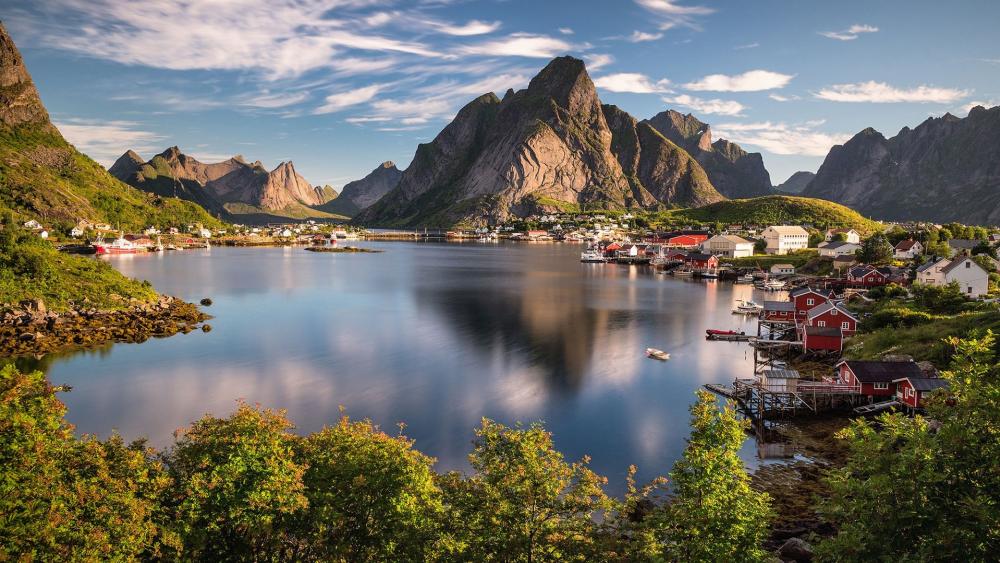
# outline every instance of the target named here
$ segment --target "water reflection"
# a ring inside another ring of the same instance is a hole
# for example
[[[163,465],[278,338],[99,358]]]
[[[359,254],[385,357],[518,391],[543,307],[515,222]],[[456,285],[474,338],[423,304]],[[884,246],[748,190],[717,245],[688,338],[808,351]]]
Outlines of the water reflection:
[[[473,429],[483,415],[505,422],[544,420],[559,447],[571,459],[591,454],[595,469],[611,478],[618,492],[628,464],[638,463],[642,479],[666,472],[683,447],[693,393],[703,383],[728,381],[751,370],[745,345],[704,341],[704,328],[752,329],[750,322],[729,312],[736,299],[753,298],[751,287],[673,279],[638,267],[579,264],[579,246],[369,243],[387,250],[382,254],[349,255],[309,253],[299,249],[214,249],[110,260],[127,275],[151,281],[159,290],[191,300],[212,297],[213,331],[116,346],[94,353],[44,357],[38,367],[47,370],[53,382],[71,384],[75,390],[65,395],[70,419],[82,431],[106,435],[114,427],[127,437],[148,436],[155,445],[169,444],[172,431],[207,412],[222,415],[231,411],[237,398],[287,410],[301,432],[313,431],[336,420],[340,404],[354,417],[369,417],[387,429],[402,420],[420,449],[439,458],[440,469],[464,468]],[[673,358],[666,364],[645,359],[643,352],[649,345],[669,351]]]

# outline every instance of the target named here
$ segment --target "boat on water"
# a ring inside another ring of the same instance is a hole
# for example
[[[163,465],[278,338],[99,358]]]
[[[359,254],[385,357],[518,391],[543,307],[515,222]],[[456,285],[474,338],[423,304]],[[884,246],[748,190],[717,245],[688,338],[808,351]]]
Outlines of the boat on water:
[[[580,261],[584,263],[602,263],[606,261],[606,260],[603,254],[599,249],[593,248],[589,248],[581,253]]]
[[[719,274],[717,270],[706,270],[700,274],[703,279],[719,279]]]
[[[738,332],[734,330],[706,329],[706,336],[734,336],[745,335],[744,331]]]
[[[754,276],[748,273],[738,277],[735,281],[735,283],[744,284],[754,283]]]
[[[145,250],[145,248],[136,244],[120,235],[118,238],[110,242],[106,242],[102,240],[93,244],[96,254],[100,255],[123,254],[133,254],[141,252]]]
[[[785,281],[777,280],[766,280],[762,285],[761,289],[769,291],[779,291],[785,289],[786,285]]]
[[[646,348],[646,356],[650,358],[662,361],[670,360],[670,354],[658,349],[652,348]]]
[[[672,275],[680,277],[688,277],[693,276],[694,273],[693,270],[686,268],[681,268],[673,270]]]
[[[735,314],[756,314],[763,310],[763,306],[752,301],[748,300],[742,300],[742,299],[737,302],[737,306],[731,311]]]

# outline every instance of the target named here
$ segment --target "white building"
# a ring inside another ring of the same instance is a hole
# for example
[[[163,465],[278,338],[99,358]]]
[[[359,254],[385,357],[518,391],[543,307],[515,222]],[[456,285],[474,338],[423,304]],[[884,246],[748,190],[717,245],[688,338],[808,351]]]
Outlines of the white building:
[[[980,297],[988,294],[989,273],[968,256],[961,256],[954,259],[942,259],[929,261],[917,270],[917,282],[929,285],[947,285],[953,282],[957,282],[962,293],[969,297]]]
[[[860,244],[861,240],[860,233],[859,233],[853,229],[842,229],[831,229],[825,232],[825,241],[829,242],[834,240],[838,234],[843,234],[845,237],[844,242],[856,244]]]
[[[37,221],[32,219],[28,221],[23,224],[24,228],[37,231],[42,229],[42,225]]]
[[[82,237],[84,235],[85,231],[78,226],[74,226],[70,231],[70,236],[76,238]]]
[[[820,256],[837,258],[837,256],[852,255],[860,248],[860,245],[848,242],[826,242],[819,245],[818,250]]]
[[[754,252],[754,243],[735,235],[716,235],[702,242],[701,247],[702,252],[719,256],[730,258],[751,257]]]
[[[924,248],[920,242],[910,239],[899,242],[894,248],[894,258],[900,260],[909,260],[917,257],[923,254]]]
[[[766,242],[766,254],[772,254],[783,255],[798,250],[808,248],[809,234],[805,229],[799,226],[794,226],[782,225],[780,226],[771,226],[764,230],[762,234]]]
[[[774,275],[791,275],[795,274],[795,267],[791,264],[776,264],[771,266],[770,273]]]

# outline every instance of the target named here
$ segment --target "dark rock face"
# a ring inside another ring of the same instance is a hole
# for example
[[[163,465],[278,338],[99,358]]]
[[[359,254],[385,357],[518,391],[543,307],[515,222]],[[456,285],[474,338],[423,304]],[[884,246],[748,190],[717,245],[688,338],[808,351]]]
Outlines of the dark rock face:
[[[616,209],[657,207],[663,205],[697,205],[723,199],[709,183],[698,163],[653,130],[646,130],[621,110],[602,107],[595,88],[581,60],[563,56],[550,62],[523,91],[508,91],[502,100],[489,93],[467,104],[431,143],[419,145],[411,165],[402,175],[397,187],[354,219],[358,223],[373,225],[422,226],[449,226],[457,223],[488,224],[563,205]]]
[[[41,126],[51,132],[56,132],[55,128],[51,125],[47,111],[42,103],[32,79],[16,46],[4,26],[0,22],[0,123],[10,127],[25,125]]]
[[[713,142],[710,125],[702,122],[690,114],[685,115],[673,110],[668,110],[658,114],[646,122],[668,139],[685,150],[698,161],[706,173],[710,182],[721,194],[729,198],[743,198],[769,195],[773,193],[769,174],[764,166],[760,153],[748,153],[736,144],[724,139]]]
[[[880,133],[870,128],[863,130],[843,145],[833,147],[814,178],[803,192],[805,196],[823,198],[847,205],[876,218],[894,220],[914,219],[941,222],[955,221],[974,224],[1000,224],[1000,106],[989,109],[975,107],[965,119],[948,114],[938,118],[929,118],[915,128],[904,128],[894,137],[887,139]]]
[[[322,210],[352,216],[374,204],[398,185],[403,174],[392,161],[386,161],[376,168],[364,178],[346,184],[339,195],[333,200],[318,208]]]
[[[776,187],[775,189],[781,192],[786,193],[797,194],[803,192],[814,177],[815,178],[816,174],[808,171],[797,171],[784,182]]]

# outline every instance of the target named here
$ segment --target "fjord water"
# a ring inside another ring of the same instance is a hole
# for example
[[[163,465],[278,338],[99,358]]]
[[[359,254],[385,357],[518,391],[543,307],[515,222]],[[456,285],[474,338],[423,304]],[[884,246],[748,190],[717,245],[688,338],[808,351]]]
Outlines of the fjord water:
[[[53,383],[73,386],[62,398],[78,431],[106,436],[115,428],[128,439],[147,436],[154,446],[170,445],[173,431],[206,413],[222,416],[232,411],[238,399],[286,410],[300,432],[310,432],[337,421],[341,405],[353,418],[370,418],[392,434],[400,421],[419,449],[439,459],[437,469],[464,469],[474,430],[483,416],[507,423],[543,421],[568,459],[591,455],[593,468],[610,479],[610,490],[620,493],[628,464],[638,464],[642,480],[666,473],[683,450],[694,393],[703,383],[724,382],[753,373],[747,345],[705,341],[705,328],[755,330],[755,323],[730,313],[736,299],[756,297],[751,286],[670,278],[643,267],[579,263],[579,244],[361,243],[386,251],[379,254],[328,254],[307,252],[302,248],[220,248],[110,258],[112,264],[126,275],[151,281],[159,291],[193,301],[210,296],[213,330],[43,359],[42,364]],[[672,354],[668,363],[645,358],[646,347],[660,348]]]

